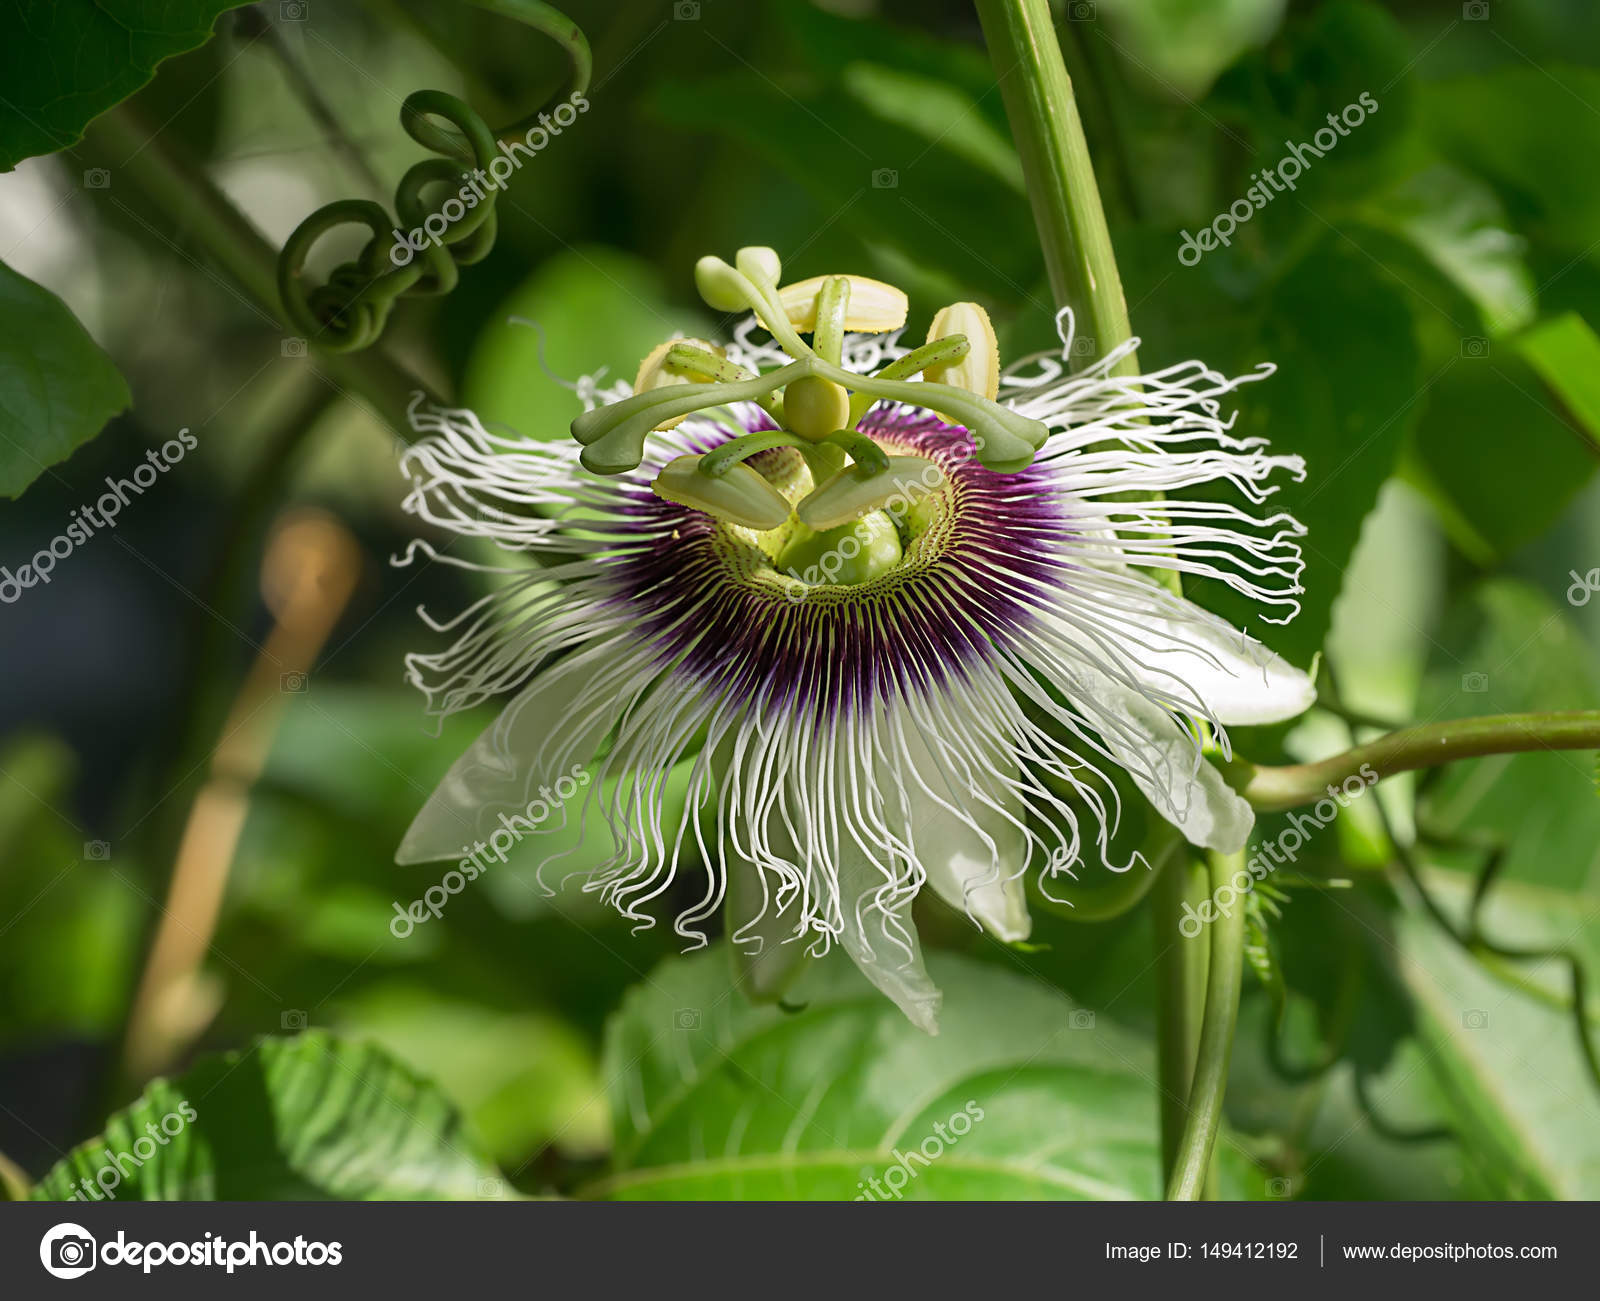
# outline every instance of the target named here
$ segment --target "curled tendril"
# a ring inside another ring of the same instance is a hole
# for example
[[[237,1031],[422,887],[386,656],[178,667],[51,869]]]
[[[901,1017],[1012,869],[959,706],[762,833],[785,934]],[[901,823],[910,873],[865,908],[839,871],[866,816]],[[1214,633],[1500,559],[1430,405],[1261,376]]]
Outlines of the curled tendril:
[[[499,190],[486,188],[481,199],[400,265],[391,256],[397,231],[416,230],[439,211],[426,197],[431,188],[441,199],[457,193],[464,168],[487,169],[500,152],[499,144],[527,133],[545,112],[588,88],[592,67],[589,45],[581,29],[558,10],[537,0],[472,0],[483,9],[526,23],[557,41],[565,50],[570,66],[567,81],[549,100],[516,123],[494,132],[466,102],[444,91],[422,90],[409,95],[401,105],[401,126],[413,140],[439,156],[418,162],[399,180],[394,201],[396,220],[376,201],[352,199],[329,203],[304,219],[285,243],[277,262],[278,289],[289,323],[328,351],[349,352],[371,347],[381,335],[394,304],[403,296],[423,297],[447,294],[458,284],[460,266],[479,262],[491,251],[497,234],[495,204]],[[307,287],[305,265],[312,248],[331,230],[348,225],[366,226],[371,235],[355,258],[336,266],[322,285]]]

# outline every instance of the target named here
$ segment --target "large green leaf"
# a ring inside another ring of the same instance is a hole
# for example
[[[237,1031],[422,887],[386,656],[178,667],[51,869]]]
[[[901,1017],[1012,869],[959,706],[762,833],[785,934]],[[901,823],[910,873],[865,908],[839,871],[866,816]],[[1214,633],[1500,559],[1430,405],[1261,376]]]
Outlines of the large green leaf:
[[[673,125],[733,138],[802,186],[816,202],[822,229],[837,224],[866,241],[885,264],[884,274],[937,273],[997,304],[1014,302],[1042,277],[1042,258],[989,61],[976,49],[931,40],[877,21],[842,17],[794,0],[773,4],[787,52],[760,70],[742,66],[720,76],[668,83],[658,91],[654,105]],[[826,268],[795,268],[797,275]]]
[[[1406,475],[1432,499],[1448,532],[1460,548],[1485,565],[1538,537],[1559,517],[1595,471],[1598,459],[1514,347],[1499,340],[1470,338],[1463,341],[1460,358],[1446,362],[1431,386],[1406,459]]]
[[[1591,654],[1573,625],[1569,611],[1544,594],[1519,582],[1501,579],[1473,591],[1435,636],[1436,654],[1418,703],[1418,716],[1436,721],[1504,712],[1600,708],[1600,683]],[[1422,825],[1444,836],[1504,843],[1508,856],[1504,870],[1509,877],[1570,889],[1582,888],[1600,869],[1600,807],[1592,786],[1593,756],[1584,753],[1544,751],[1481,758],[1449,766],[1427,789],[1418,812]]]
[[[1592,257],[1595,229],[1600,223],[1600,172],[1576,161],[1600,154],[1600,116],[1591,107],[1600,102],[1600,70],[1560,65],[1534,66],[1511,60],[1510,65],[1489,74],[1428,85],[1423,100],[1429,131],[1453,159],[1494,179],[1506,194],[1523,226],[1541,240]]]
[[[236,5],[232,0],[120,0],[114,6],[90,0],[18,0],[7,22],[6,38],[0,45],[0,169],[7,172],[24,158],[65,148],[77,142],[88,122],[147,83],[160,61],[206,42],[218,15]]]
[[[915,1199],[1115,1199],[1160,1196],[1153,1056],[1148,1042],[1067,1000],[1043,983],[951,955],[930,955],[928,967],[946,994],[938,1037],[925,1036],[840,959],[817,964],[791,997],[802,1011],[750,1007],[732,992],[727,953],[718,950],[664,964],[631,994],[606,1036],[606,1073],[613,1081],[617,1171],[593,1189],[599,1195],[635,1199],[878,1199],[870,1188]],[[1225,1164],[1236,1191],[1242,1185],[1236,1153],[1227,1147]]]
[[[1469,1143],[1505,1170],[1503,1195],[1540,1196],[1567,1200],[1600,1198],[1600,1093],[1582,1065],[1573,1016],[1551,1002],[1569,996],[1566,967],[1556,963],[1521,965],[1516,973],[1538,993],[1519,988],[1463,952],[1431,919],[1416,911],[1401,917],[1391,960],[1414,1001],[1427,1060],[1454,1112],[1454,1121]],[[1500,943],[1537,948],[1574,948],[1593,972],[1600,960],[1600,905],[1591,897],[1508,882],[1496,887],[1484,916],[1484,929]],[[1467,900],[1467,883],[1451,872],[1429,873],[1428,884],[1459,917]],[[1590,1035],[1600,1032],[1599,1013],[1591,1017]]]
[[[1479,178],[1447,165],[1434,165],[1419,172],[1360,206],[1357,211],[1362,219],[1407,239],[1478,307],[1490,335],[1504,335],[1526,326],[1535,318],[1536,298],[1532,275],[1523,259],[1523,241],[1509,230],[1506,215],[1493,190]]]
[[[547,1013],[526,1009],[503,1011],[464,999],[443,997],[420,983],[396,981],[341,1001],[337,1020],[340,1027],[378,1045],[438,1084],[461,1109],[495,1158],[508,1169],[520,1165],[547,1144],[581,1157],[603,1153],[609,1140],[609,1120],[592,1045],[574,1027]]]
[[[204,1058],[179,1079],[154,1081],[134,1104],[113,1116],[100,1136],[77,1147],[41,1180],[32,1193],[37,1200],[94,1200],[82,1188],[85,1180],[121,1200],[439,1200],[502,1195],[496,1169],[441,1092],[377,1049],[314,1032],[289,1039],[265,1038],[250,1048]]]
[[[1280,25],[1287,0],[1100,0],[1099,5],[1067,5],[1068,21],[1086,22],[1103,15],[1112,31],[1115,44],[1129,65],[1132,75],[1150,79],[1161,92],[1187,99],[1205,94],[1218,74],[1245,50],[1263,44]]]
[[[79,446],[95,436],[111,417],[128,406],[131,398],[122,376],[61,300],[48,291],[0,263],[0,496],[16,498],[47,468],[66,459]]]
[[[1528,331],[1517,340],[1518,351],[1556,396],[1564,410],[1592,445],[1591,452],[1600,454],[1600,340],[1587,321],[1575,313],[1566,312]]]

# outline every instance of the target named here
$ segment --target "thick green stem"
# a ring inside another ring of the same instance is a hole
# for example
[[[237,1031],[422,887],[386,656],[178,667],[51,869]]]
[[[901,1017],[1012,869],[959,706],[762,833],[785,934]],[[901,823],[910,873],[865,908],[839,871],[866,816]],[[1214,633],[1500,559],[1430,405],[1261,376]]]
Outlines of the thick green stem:
[[[1242,983],[1245,913],[1243,905],[1219,911],[1209,927],[1208,975],[1198,1049],[1175,1165],[1168,1183],[1167,1200],[1200,1201],[1207,1183],[1213,1149],[1220,1126]],[[1244,868],[1244,853],[1208,854],[1209,887],[1213,895]]]
[[[113,191],[123,177],[157,206],[219,265],[259,313],[281,329],[282,313],[276,281],[276,252],[263,236],[195,164],[179,159],[163,138],[151,133],[125,104],[99,117],[85,133],[86,145],[113,170]],[[323,353],[315,338],[307,340],[317,370],[340,391],[361,401],[398,436],[410,438],[406,406],[412,392],[428,388],[379,347],[360,353]]]
[[[1398,773],[1478,756],[1545,750],[1600,749],[1600,714],[1600,710],[1509,714],[1451,721],[1403,729],[1318,762],[1275,767],[1254,765],[1241,759],[1224,766],[1226,778],[1255,808],[1265,811],[1285,810],[1327,797],[1329,785],[1335,786],[1356,775],[1370,782]]]
[[[1122,286],[1081,120],[1053,28],[1047,0],[976,0],[976,6],[1021,161],[1055,302],[1074,309],[1080,335],[1093,341],[1095,351],[1069,359],[1079,369],[1128,339],[1131,333]],[[1137,374],[1137,359],[1131,354],[1118,363],[1116,374]]]
[[[1163,1186],[1169,1181],[1176,1166],[1201,1027],[1208,943],[1205,931],[1191,940],[1183,937],[1179,927],[1184,917],[1199,909],[1209,890],[1208,875],[1185,847],[1173,855],[1159,872],[1153,887],[1151,917],[1157,968],[1158,1004],[1158,1070]]]

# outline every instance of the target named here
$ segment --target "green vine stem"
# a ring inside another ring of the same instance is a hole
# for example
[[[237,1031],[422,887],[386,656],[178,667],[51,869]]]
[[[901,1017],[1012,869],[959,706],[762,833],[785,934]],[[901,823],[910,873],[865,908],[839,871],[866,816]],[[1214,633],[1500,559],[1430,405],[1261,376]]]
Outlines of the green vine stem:
[[[1245,908],[1235,908],[1220,912],[1209,928],[1209,954],[1204,1009],[1191,1087],[1187,1091],[1186,1113],[1167,1190],[1168,1201],[1195,1201],[1202,1198],[1208,1182],[1212,1153],[1220,1125],[1242,985],[1245,926]],[[1244,869],[1243,851],[1232,854],[1207,854],[1208,886],[1213,894]]]
[[[1120,277],[1072,85],[1055,36],[1047,0],[976,0],[976,7],[1017,146],[1055,302],[1074,307],[1079,331],[1096,345],[1094,355],[1068,360],[1079,368],[1130,338],[1131,330]],[[1118,363],[1115,374],[1138,374],[1137,357],[1131,352]]]
[[[1380,778],[1472,757],[1535,751],[1600,749],[1600,710],[1495,715],[1430,724],[1397,731],[1324,760],[1286,766],[1259,766],[1238,758],[1222,766],[1229,783],[1259,811],[1280,811],[1311,803],[1326,796],[1328,787],[1370,769]]]
[[[1207,870],[1186,850],[1172,855],[1157,874],[1152,890],[1151,920],[1155,953],[1158,996],[1157,1049],[1163,1184],[1169,1181],[1176,1169],[1192,1083],[1203,1012],[1208,940],[1205,930],[1192,940],[1184,939],[1179,927],[1186,914],[1185,905],[1197,911],[1210,890]]]

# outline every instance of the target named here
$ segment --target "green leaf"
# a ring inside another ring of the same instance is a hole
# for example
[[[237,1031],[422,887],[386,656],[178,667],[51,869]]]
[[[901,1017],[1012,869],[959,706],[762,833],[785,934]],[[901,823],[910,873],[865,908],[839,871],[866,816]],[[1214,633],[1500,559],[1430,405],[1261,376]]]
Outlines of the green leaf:
[[[665,963],[632,992],[608,1030],[604,1066],[614,1091],[616,1171],[591,1191],[613,1198],[878,1199],[869,1181],[913,1199],[1123,1199],[1161,1196],[1153,1056],[1147,1041],[1079,1007],[1041,982],[946,954],[930,954],[927,965],[945,993],[940,1035],[931,1038],[915,1028],[842,959],[816,964],[790,997],[797,1011],[750,1007],[732,992],[727,953],[720,950]],[[1235,1149],[1223,1143],[1235,1195],[1247,1182]]]
[[[1247,49],[1264,44],[1280,26],[1287,0],[1099,0],[1098,10],[1116,36],[1133,77],[1148,79],[1168,95],[1189,99],[1203,97],[1219,73]],[[1086,6],[1068,6],[1069,20]],[[1094,15],[1095,5],[1086,7]]]
[[[1565,510],[1593,474],[1598,462],[1583,438],[1560,413],[1527,363],[1519,357],[1520,346],[1480,338],[1463,340],[1460,360],[1448,362],[1428,391],[1426,405],[1407,454],[1406,474],[1437,506],[1441,520],[1457,546],[1484,566],[1539,537]]]
[[[1499,1166],[1507,1185],[1499,1195],[1577,1200],[1600,1198],[1600,1127],[1593,1122],[1600,1099],[1579,1055],[1573,1016],[1548,1001],[1567,996],[1565,968],[1557,964],[1516,964],[1547,997],[1537,997],[1500,978],[1464,952],[1420,911],[1401,916],[1390,960],[1414,1000],[1429,1067],[1435,1072],[1459,1128],[1478,1151]],[[1495,887],[1483,916],[1484,930],[1498,942],[1533,947],[1576,947],[1592,973],[1600,961],[1600,905],[1577,894],[1505,882]],[[1425,879],[1459,917],[1468,896],[1468,884],[1454,873],[1437,872]]]
[[[609,1140],[609,1121],[592,1046],[574,1027],[551,1015],[533,1010],[503,1011],[463,999],[446,997],[420,984],[395,981],[340,1003],[337,1022],[344,1031],[376,1044],[438,1084],[461,1109],[493,1155],[507,1169],[522,1164],[548,1144],[581,1159],[603,1153]]]
[[[1576,253],[1591,255],[1595,229],[1600,225],[1600,170],[1573,161],[1600,155],[1600,116],[1590,107],[1600,102],[1600,70],[1553,64],[1534,66],[1514,62],[1494,73],[1427,85],[1423,100],[1425,122],[1440,147],[1463,166],[1488,175],[1502,188],[1521,226],[1536,237]]]
[[[88,0],[19,0],[7,22],[7,37],[0,48],[0,100],[6,110],[0,120],[0,171],[9,171],[22,159],[63,149],[75,143],[91,120],[144,85],[162,60],[205,43],[218,16],[236,5],[226,0],[120,0],[115,6]]]
[[[290,1038],[263,1038],[247,1049],[204,1057],[179,1079],[154,1081],[136,1102],[110,1119],[103,1134],[77,1147],[41,1180],[32,1193],[34,1200],[93,1200],[79,1182],[85,1180],[121,1200],[439,1200],[501,1195],[497,1171],[440,1091],[377,1049],[313,1032]]]
[[[1478,307],[1489,334],[1497,336],[1513,332],[1531,323],[1537,310],[1533,278],[1523,258],[1523,241],[1508,229],[1507,217],[1493,190],[1480,179],[1448,165],[1435,165],[1417,173],[1358,207],[1360,219],[1407,239]]]
[[[130,404],[131,397],[121,374],[58,297],[0,263],[0,495],[16,499],[45,469],[66,459],[75,449],[98,434],[109,419]]]
[[[1518,581],[1498,580],[1475,589],[1435,635],[1436,654],[1417,705],[1417,716],[1437,721],[1506,712],[1600,708],[1600,687],[1592,656],[1566,610],[1544,594]],[[1581,889],[1600,865],[1600,806],[1592,797],[1590,756],[1571,752],[1536,752],[1488,757],[1450,765],[1426,788],[1419,802],[1419,824],[1441,836],[1506,845],[1505,876],[1567,889]]]
[[[1560,400],[1568,415],[1589,438],[1596,452],[1600,452],[1600,339],[1577,313],[1567,312],[1530,330],[1515,342],[1518,350]]]
[[[818,227],[840,226],[868,244],[876,259],[904,278],[910,269],[947,278],[991,303],[1013,303],[1043,276],[1042,258],[989,61],[976,49],[940,42],[872,20],[839,17],[795,0],[769,5],[781,29],[785,52],[760,71],[750,68],[663,85],[653,101],[658,111],[675,126],[737,140],[804,189],[815,202]]]

